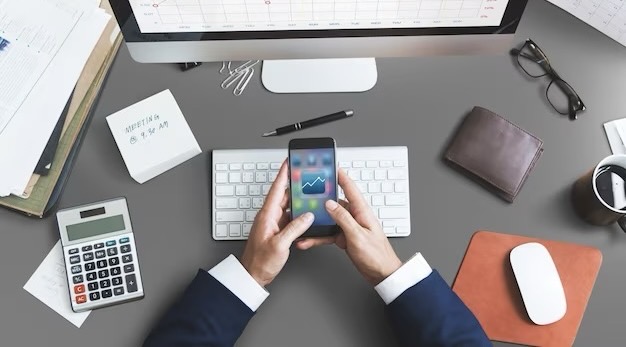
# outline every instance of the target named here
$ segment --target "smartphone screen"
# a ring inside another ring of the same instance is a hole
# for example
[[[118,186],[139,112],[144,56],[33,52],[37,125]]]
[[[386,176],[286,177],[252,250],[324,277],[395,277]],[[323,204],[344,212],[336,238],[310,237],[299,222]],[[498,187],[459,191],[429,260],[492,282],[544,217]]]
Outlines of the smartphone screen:
[[[325,202],[330,199],[337,201],[336,163],[334,141],[330,139],[297,139],[290,142],[289,159],[290,174],[291,208],[292,219],[308,212],[314,213],[315,217],[312,229],[312,234],[331,234],[335,231],[323,226],[331,226],[336,227],[336,223],[325,210]],[[321,146],[316,148],[301,148],[310,147]]]

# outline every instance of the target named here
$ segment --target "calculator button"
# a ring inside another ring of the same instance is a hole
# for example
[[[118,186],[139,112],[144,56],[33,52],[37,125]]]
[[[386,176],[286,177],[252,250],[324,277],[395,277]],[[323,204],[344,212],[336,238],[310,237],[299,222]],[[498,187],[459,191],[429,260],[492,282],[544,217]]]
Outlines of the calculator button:
[[[87,253],[84,253],[83,256],[83,260],[86,261],[90,261],[94,259],[94,254],[91,252]]]
[[[111,256],[117,255],[117,248],[115,247],[111,247],[113,248],[109,248],[107,249],[107,253],[110,257]]]
[[[83,276],[81,275],[77,275],[73,276],[73,282],[74,284],[78,284],[83,282]]]
[[[78,248],[72,248],[74,249],[70,249],[68,252],[70,255],[78,253],[79,249],[78,251]]]
[[[100,287],[103,288],[107,288],[111,286],[111,281],[108,279],[100,281]]]
[[[127,243],[129,242],[129,238],[128,237],[124,237],[124,238],[119,239],[119,243],[122,244]]]
[[[95,270],[95,263],[93,262],[89,262],[91,263],[86,263],[85,266],[85,271],[91,271]]]
[[[99,249],[104,248],[104,244],[102,243],[98,243],[94,245],[94,249]]]
[[[117,286],[122,284],[122,278],[120,277],[114,277],[112,280],[112,284],[113,286]]]
[[[121,274],[121,270],[120,267],[113,267],[115,268],[111,268],[110,272],[111,276],[116,276]]]
[[[92,282],[88,283],[88,288],[90,292],[93,291],[97,290],[99,289],[98,282]]]
[[[80,265],[75,265],[71,267],[71,270],[72,274],[77,274],[83,271],[82,270],[82,269]]]
[[[74,293],[77,294],[81,294],[85,292],[85,288],[84,284],[82,284],[74,286]]]
[[[106,244],[107,248],[108,246],[112,246],[116,245],[116,241],[114,240],[109,240],[111,241],[107,241]]]
[[[134,270],[134,265],[132,264],[128,264],[130,265],[125,265],[124,268],[124,272],[126,273],[133,272]]]
[[[87,281],[92,281],[96,279],[97,279],[97,277],[96,272],[89,272],[91,273],[87,273],[86,277]]]
[[[99,269],[107,267],[107,263],[106,260],[100,260],[98,261],[97,262],[97,268]]]
[[[90,296],[90,300],[95,301],[100,299],[100,295],[99,292],[92,292],[94,293],[90,293],[89,298]]]
[[[104,258],[106,256],[106,252],[104,250],[100,250],[95,252],[95,257],[98,259]]]
[[[80,256],[76,255],[74,256],[72,256],[68,259],[70,260],[70,264],[73,264],[80,263]]]
[[[124,294],[124,288],[122,287],[116,287],[118,288],[114,288],[114,293],[116,296]]]
[[[111,258],[109,258],[108,263],[109,261],[109,266],[115,266],[119,264],[119,258],[115,257]]]
[[[93,250],[92,249],[92,246],[90,245],[82,247],[82,251],[84,252]]]
[[[108,290],[103,290],[102,293],[102,298],[107,298],[112,297],[113,294],[112,293],[111,289],[106,289]]]
[[[123,255],[122,260],[123,263],[127,263],[132,262],[133,259],[132,254],[126,254],[128,255]]]
[[[130,245],[123,245],[119,248],[121,249],[121,253],[127,253],[131,251],[131,249]]]
[[[98,271],[98,276],[100,279],[105,278],[109,276],[109,271],[106,269]]]
[[[80,295],[76,296],[76,302],[77,304],[81,304],[86,302],[86,295],[82,294],[84,295]]]
[[[125,278],[127,286],[127,291],[130,292],[136,292],[138,289],[137,285],[136,280],[135,274],[129,274],[131,275],[126,275]]]

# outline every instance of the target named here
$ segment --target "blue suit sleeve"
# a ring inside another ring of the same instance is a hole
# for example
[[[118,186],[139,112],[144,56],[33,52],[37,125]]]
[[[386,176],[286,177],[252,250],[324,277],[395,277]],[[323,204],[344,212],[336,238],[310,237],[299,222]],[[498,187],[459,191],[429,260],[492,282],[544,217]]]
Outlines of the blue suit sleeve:
[[[492,346],[480,324],[472,313],[435,270],[429,276],[407,290],[387,306],[387,314],[402,346]]]
[[[254,314],[252,310],[248,307],[226,287],[204,270],[200,270],[181,298],[164,316],[145,340],[143,346],[148,347],[174,346],[181,347],[193,346],[214,347],[233,346]]]

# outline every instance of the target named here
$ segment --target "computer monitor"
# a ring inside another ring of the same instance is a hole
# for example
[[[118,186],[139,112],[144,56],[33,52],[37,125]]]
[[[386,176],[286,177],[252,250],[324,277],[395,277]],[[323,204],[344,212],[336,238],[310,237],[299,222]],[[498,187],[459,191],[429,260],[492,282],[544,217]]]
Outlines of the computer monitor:
[[[363,91],[373,87],[377,79],[374,57],[395,57],[452,54],[502,54],[510,49],[512,39],[528,0],[111,0],[112,6],[132,58],[139,62],[156,63],[264,60],[262,76],[263,84],[273,92],[286,92]]]

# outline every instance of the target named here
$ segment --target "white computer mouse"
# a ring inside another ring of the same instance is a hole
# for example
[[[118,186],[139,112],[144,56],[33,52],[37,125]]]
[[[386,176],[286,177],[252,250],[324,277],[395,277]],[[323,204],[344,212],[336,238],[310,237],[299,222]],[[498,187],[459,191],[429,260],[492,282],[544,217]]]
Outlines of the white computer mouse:
[[[510,253],[510,261],[526,310],[531,321],[538,325],[545,325],[553,323],[559,320],[565,315],[567,307],[565,295],[560,277],[550,254],[544,246],[535,242],[530,242],[515,247]]]

